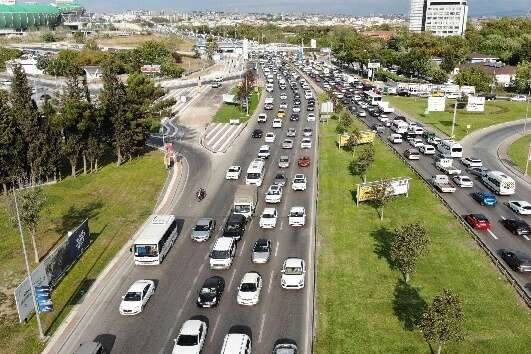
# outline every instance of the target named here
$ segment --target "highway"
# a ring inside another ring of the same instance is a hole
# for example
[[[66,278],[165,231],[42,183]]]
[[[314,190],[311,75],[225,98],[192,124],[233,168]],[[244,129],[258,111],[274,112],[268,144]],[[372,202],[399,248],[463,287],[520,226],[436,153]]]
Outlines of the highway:
[[[184,138],[182,145],[175,148],[186,158],[189,168],[188,184],[173,212],[180,221],[179,237],[161,266],[134,266],[132,254],[129,261],[123,264],[115,276],[115,281],[104,289],[93,312],[89,313],[64,343],[60,353],[72,353],[81,342],[99,340],[112,353],[170,353],[182,323],[195,316],[201,316],[208,321],[208,334],[203,353],[218,353],[226,333],[234,326],[243,326],[252,333],[253,352],[266,353],[272,350],[274,342],[282,337],[297,341],[300,353],[311,353],[313,323],[314,225],[316,193],[315,144],[315,131],[311,150],[303,152],[313,158],[311,168],[300,169],[295,160],[303,155],[299,147],[302,129],[310,124],[305,119],[305,101],[302,97],[301,121],[289,122],[289,108],[282,129],[274,129],[277,136],[275,143],[271,144],[271,156],[266,163],[266,177],[259,191],[259,203],[255,214],[237,248],[237,254],[230,270],[214,271],[209,269],[208,256],[214,240],[199,244],[190,240],[190,232],[196,220],[201,217],[215,217],[217,222],[216,238],[230,212],[236,185],[244,183],[244,173],[238,181],[224,181],[224,174],[229,165],[240,165],[245,172],[264,140],[250,138],[252,130],[259,125],[254,117],[225,156],[209,154]],[[290,154],[291,164],[285,172],[289,180],[297,173],[305,173],[308,179],[308,189],[303,192],[294,192],[286,185],[281,205],[276,205],[280,218],[276,228],[268,231],[258,228],[258,221],[265,204],[263,195],[279,170],[277,165],[280,154]],[[154,279],[159,286],[141,315],[128,317],[119,315],[118,308],[122,298],[131,283],[139,279]],[[292,256],[305,258],[307,268],[305,289],[300,290],[283,290],[280,285],[280,269],[285,258]],[[256,271],[262,275],[264,285],[259,304],[251,307],[239,306],[236,301],[237,288],[243,275],[250,271]],[[199,309],[195,303],[199,289],[204,280],[213,275],[222,276],[227,284],[219,307],[211,309]],[[273,243],[272,259],[267,264],[255,265],[250,261],[252,245],[260,237],[268,237]],[[305,206],[308,215],[305,227],[293,228],[288,225],[287,216],[290,206]],[[294,149],[281,150],[281,144],[288,126],[298,129]],[[268,112],[268,122],[259,126],[264,132],[272,131],[271,120],[277,111],[280,91],[277,84],[272,94],[275,98],[275,108]],[[196,201],[194,194],[199,187],[206,187],[208,197],[200,202]],[[292,93],[289,87],[285,90],[291,109]],[[260,106],[257,113],[264,112]]]

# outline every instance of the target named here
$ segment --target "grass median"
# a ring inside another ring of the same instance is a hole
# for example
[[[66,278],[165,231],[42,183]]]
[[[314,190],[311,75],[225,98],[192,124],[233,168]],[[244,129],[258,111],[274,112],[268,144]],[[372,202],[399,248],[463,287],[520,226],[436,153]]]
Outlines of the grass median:
[[[367,176],[368,181],[384,178],[408,176],[412,178],[409,197],[395,197],[384,208],[384,220],[380,221],[377,211],[370,204],[362,203],[357,207],[353,198],[356,185],[362,179],[349,173],[348,166],[353,154],[338,149],[335,143],[335,121],[331,121],[321,127],[320,154],[320,179],[318,227],[317,304],[318,322],[315,353],[429,353],[429,348],[415,324],[423,309],[442,288],[450,288],[460,294],[464,304],[466,336],[463,342],[445,345],[444,353],[496,353],[527,352],[531,346],[529,331],[531,321],[530,310],[521,303],[516,293],[450,212],[440,203],[424,183],[380,141],[375,141],[376,159]],[[389,234],[396,226],[415,221],[421,222],[427,227],[431,240],[428,254],[421,259],[409,285],[404,283],[401,274],[389,266]]]
[[[246,110],[241,108],[240,104],[231,104],[223,103],[218,110],[215,115],[213,121],[215,123],[228,123],[232,119],[239,119],[241,124],[242,123],[246,122],[253,114],[257,107],[260,100],[261,94],[261,88],[258,88],[258,90],[253,92],[249,99],[249,114],[248,116]],[[235,92],[235,87],[230,91],[233,95]]]
[[[86,218],[89,218],[89,225],[93,242],[82,257],[62,280],[53,292],[54,312],[41,315],[44,329],[50,329],[49,334],[56,328],[107,264],[151,213],[166,177],[166,172],[162,162],[162,155],[158,152],[151,152],[120,167],[110,164],[102,168],[97,174],[81,175],[74,179],[68,178],[57,184],[45,187],[47,198],[47,206],[43,213],[37,237],[38,248],[42,254],[62,240],[66,233]],[[10,222],[4,208],[0,208],[0,231],[2,235],[0,272],[2,301],[0,331],[0,353],[34,353],[42,351],[43,343],[38,340],[35,317],[27,324],[19,324],[14,305],[13,291],[25,276],[20,240],[17,230]],[[31,244],[27,238],[28,251],[32,251]],[[5,206],[4,195],[1,199]]]
[[[525,168],[528,157],[529,151],[529,147],[531,143],[531,135],[525,135],[514,142],[510,145],[508,149],[508,153],[509,157],[514,164],[523,172],[525,171]],[[528,170],[528,176],[531,171]]]
[[[526,104],[521,102],[503,101],[487,101],[485,104],[485,112],[466,112],[466,109],[457,109],[456,120],[454,133],[457,140],[461,139],[468,134],[476,130],[493,125],[521,119],[525,117]],[[409,114],[413,117],[425,123],[433,126],[437,129],[449,136],[450,136],[453,117],[453,106],[454,100],[447,100],[445,112],[432,112],[426,115],[427,102],[426,98],[392,96],[387,96],[383,99],[389,101],[392,106],[405,113]],[[468,124],[471,128],[466,128]]]

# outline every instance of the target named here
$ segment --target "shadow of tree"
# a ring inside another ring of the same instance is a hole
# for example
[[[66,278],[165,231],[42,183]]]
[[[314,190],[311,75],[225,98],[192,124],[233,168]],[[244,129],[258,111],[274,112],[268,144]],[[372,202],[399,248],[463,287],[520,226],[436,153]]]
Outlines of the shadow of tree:
[[[56,232],[63,236],[69,231],[73,229],[86,219],[95,217],[99,212],[103,205],[103,203],[99,201],[95,202],[92,202],[88,204],[81,207],[71,206],[55,225]]]
[[[392,270],[396,268],[396,263],[392,260],[390,255],[392,243],[394,238],[394,233],[386,228],[382,228],[371,233],[371,235],[375,241],[374,248],[374,253],[380,258],[384,258],[387,262],[389,266]]]
[[[394,290],[393,309],[395,316],[404,324],[404,328],[409,331],[414,330],[427,306],[427,304],[420,294],[419,289],[414,287],[407,283],[402,279],[399,278]]]

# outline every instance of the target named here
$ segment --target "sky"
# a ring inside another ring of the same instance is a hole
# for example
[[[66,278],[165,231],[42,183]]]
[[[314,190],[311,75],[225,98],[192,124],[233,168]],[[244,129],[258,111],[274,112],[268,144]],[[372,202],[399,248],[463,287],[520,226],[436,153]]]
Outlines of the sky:
[[[142,0],[77,0],[91,11],[114,11],[128,9],[172,9],[180,11],[201,10],[213,10],[255,12],[292,12],[335,13],[364,16],[374,14],[394,14],[401,13],[406,15],[409,11],[409,0],[197,0],[193,1],[187,0],[152,0],[148,1]],[[471,16],[521,15],[531,11],[531,0],[469,0],[469,11]]]

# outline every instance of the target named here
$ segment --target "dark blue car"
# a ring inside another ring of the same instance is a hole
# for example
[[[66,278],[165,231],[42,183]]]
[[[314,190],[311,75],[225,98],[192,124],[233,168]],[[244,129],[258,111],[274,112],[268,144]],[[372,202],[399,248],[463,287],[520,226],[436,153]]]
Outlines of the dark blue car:
[[[474,192],[472,195],[473,199],[475,200],[482,205],[487,206],[492,206],[496,205],[497,201],[496,196],[489,192]]]

